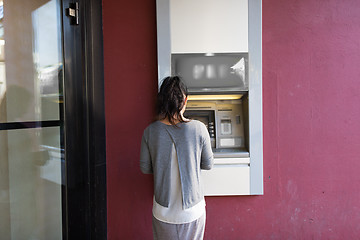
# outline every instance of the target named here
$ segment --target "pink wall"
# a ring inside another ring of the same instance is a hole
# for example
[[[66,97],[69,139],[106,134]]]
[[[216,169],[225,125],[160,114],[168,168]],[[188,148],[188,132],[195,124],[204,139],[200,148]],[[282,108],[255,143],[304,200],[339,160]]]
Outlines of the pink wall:
[[[206,239],[354,239],[360,237],[360,172],[360,109],[358,105],[360,101],[360,1],[356,0],[281,0],[275,1],[263,0],[263,68],[264,154],[264,196],[224,197],[207,197],[207,214]],[[151,176],[141,175],[138,166],[140,140],[143,129],[152,120],[157,78],[155,0],[122,1],[103,0],[106,113],[107,135],[108,227],[108,239],[151,239],[151,221],[152,183]]]

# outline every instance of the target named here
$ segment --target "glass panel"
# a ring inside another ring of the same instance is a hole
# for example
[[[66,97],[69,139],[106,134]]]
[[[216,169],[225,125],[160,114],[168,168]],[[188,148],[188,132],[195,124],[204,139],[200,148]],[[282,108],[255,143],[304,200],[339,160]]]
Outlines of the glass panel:
[[[62,96],[62,38],[61,33],[60,0],[30,0],[26,1],[16,0],[0,0],[0,145],[0,238],[5,240],[12,239],[62,239],[62,180],[64,164],[63,131],[61,126]],[[41,128],[33,128],[39,126],[48,126]],[[36,122],[31,125],[27,122]]]
[[[1,113],[0,122],[17,122],[51,120],[59,120],[59,102],[62,101],[62,71],[61,24],[59,4],[57,0],[47,1],[42,0],[22,1],[18,0],[4,1],[0,0],[3,11],[3,17],[0,21],[1,27],[0,34],[0,99],[4,109]]]
[[[52,128],[32,129],[25,129],[4,131],[0,131],[0,140],[1,144],[0,159],[1,168],[0,183],[0,196],[1,210],[0,219],[1,239],[62,239],[61,188],[61,169],[63,165],[61,148],[59,139],[60,127],[50,127]],[[3,238],[4,234],[8,238]]]

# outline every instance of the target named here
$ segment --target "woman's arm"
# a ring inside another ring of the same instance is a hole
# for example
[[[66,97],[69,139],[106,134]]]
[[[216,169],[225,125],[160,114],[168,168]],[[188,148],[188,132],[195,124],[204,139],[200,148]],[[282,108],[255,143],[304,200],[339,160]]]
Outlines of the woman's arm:
[[[201,162],[200,167],[205,170],[209,170],[213,167],[214,161],[213,153],[212,151],[210,137],[205,125],[202,124],[201,131],[203,141],[202,143]]]
[[[152,174],[153,172],[151,157],[148,144],[145,137],[145,132],[142,137],[141,143],[140,158],[140,170],[145,174]]]

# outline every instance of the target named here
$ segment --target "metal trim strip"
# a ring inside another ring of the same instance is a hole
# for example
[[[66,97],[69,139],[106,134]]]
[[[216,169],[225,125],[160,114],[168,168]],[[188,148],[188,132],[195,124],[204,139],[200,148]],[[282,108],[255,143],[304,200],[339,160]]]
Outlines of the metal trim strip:
[[[22,129],[37,128],[54,127],[62,125],[60,120],[50,120],[48,121],[36,121],[18,122],[14,122],[0,123],[0,131],[3,130],[13,130]]]

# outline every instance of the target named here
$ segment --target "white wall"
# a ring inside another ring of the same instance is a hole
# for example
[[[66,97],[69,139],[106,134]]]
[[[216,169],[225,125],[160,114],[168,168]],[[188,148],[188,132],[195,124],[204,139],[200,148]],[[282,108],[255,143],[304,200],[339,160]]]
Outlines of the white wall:
[[[248,0],[170,0],[171,42],[171,47],[172,53],[203,53],[248,52]]]

